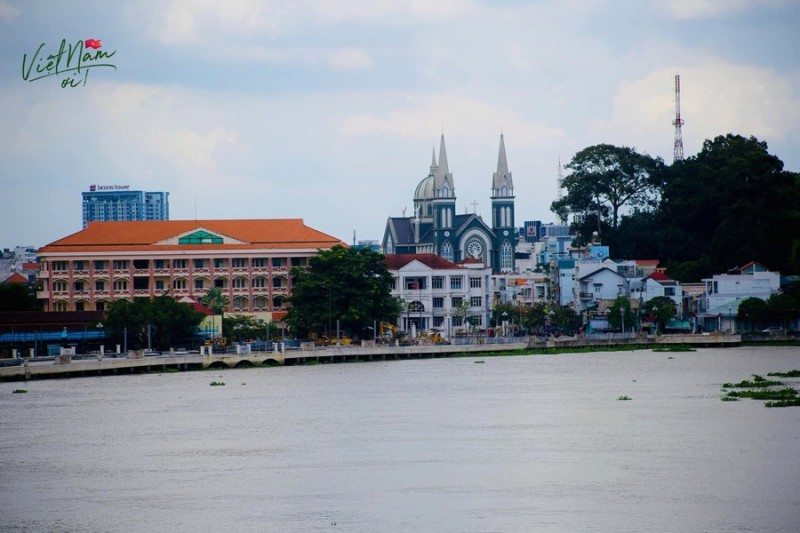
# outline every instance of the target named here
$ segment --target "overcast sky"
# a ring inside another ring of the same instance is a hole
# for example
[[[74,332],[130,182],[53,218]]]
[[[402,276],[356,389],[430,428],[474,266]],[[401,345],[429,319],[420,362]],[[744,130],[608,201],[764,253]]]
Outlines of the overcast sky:
[[[566,163],[579,149],[601,143],[629,146],[673,162],[674,74],[681,76],[684,151],[687,157],[698,152],[704,140],[728,132],[757,137],[794,172],[800,168],[800,2],[789,0],[542,0],[538,1],[420,0],[160,0],[129,2],[0,0],[0,247],[47,244],[81,229],[81,194],[92,185],[128,185],[134,190],[169,191],[171,219],[303,218],[307,225],[346,241],[382,238],[387,217],[413,213],[412,193],[430,166],[431,152],[444,132],[460,210],[488,214],[491,180],[502,130],[515,186],[518,226],[525,220],[556,220],[548,208],[557,195],[558,160]],[[78,87],[61,87],[68,74],[23,80],[23,54],[30,59],[44,42],[39,57],[57,53],[62,41],[97,39],[117,69],[98,67],[76,75]]]

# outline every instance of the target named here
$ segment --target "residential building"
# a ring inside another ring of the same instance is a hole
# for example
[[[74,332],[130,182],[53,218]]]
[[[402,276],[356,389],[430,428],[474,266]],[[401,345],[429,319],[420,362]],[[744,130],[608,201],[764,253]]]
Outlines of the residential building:
[[[150,192],[130,190],[128,185],[92,185],[89,192],[83,192],[83,229],[87,227],[89,222],[98,221],[133,221],[156,220],[169,220],[169,192]]]
[[[404,302],[404,310],[398,320],[399,329],[414,333],[436,330],[448,337],[472,329],[487,329],[493,304],[490,288],[492,269],[475,259],[469,259],[457,265],[434,254],[389,254],[385,260],[389,271],[394,277],[393,296]]]
[[[706,288],[706,294],[705,311],[699,316],[703,331],[722,331],[729,330],[735,332],[739,304],[746,299],[752,297],[759,298],[766,301],[769,297],[778,292],[780,288],[780,273],[770,271],[764,266],[759,263],[752,261],[743,266],[735,268],[724,274],[718,274],[702,280]]]
[[[292,288],[291,267],[307,265],[307,260],[321,250],[346,243],[305,225],[301,219],[275,219],[271,220],[234,220],[94,222],[86,229],[45,246],[38,251],[41,264],[38,296],[43,302],[45,311],[100,311],[115,300],[169,294],[182,301],[198,301],[212,287],[220,288],[229,300],[227,312],[248,313],[269,320],[273,314],[284,311]]]
[[[385,254],[435,254],[450,262],[458,263],[468,258],[475,259],[492,268],[493,272],[513,272],[515,268],[515,251],[519,237],[515,224],[513,176],[508,168],[504,139],[501,134],[497,168],[492,177],[491,188],[491,221],[488,225],[478,213],[466,214],[457,214],[454,180],[448,165],[444,137],[442,135],[438,162],[434,151],[429,174],[419,182],[414,195],[414,215],[410,217],[393,217],[388,219],[382,243]]]

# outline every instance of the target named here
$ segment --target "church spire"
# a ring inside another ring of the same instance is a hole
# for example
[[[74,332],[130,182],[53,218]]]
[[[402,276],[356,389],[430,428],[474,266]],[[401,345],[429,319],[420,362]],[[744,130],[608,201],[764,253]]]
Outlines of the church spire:
[[[446,152],[445,145],[444,135],[442,133],[441,137],[440,148],[439,161],[438,166],[441,170],[441,173],[443,176],[448,174],[449,171]]]
[[[504,136],[501,132],[497,169],[493,176],[492,192],[494,196],[513,196],[513,184],[512,175],[508,168],[506,152],[504,141]]]
[[[442,133],[441,140],[438,164],[434,176],[434,189],[436,197],[455,197],[452,173],[449,173],[444,136]]]

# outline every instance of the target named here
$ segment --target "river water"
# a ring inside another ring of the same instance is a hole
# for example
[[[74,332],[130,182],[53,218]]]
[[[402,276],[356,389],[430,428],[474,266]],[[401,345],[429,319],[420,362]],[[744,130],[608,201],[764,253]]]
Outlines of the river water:
[[[0,383],[0,529],[10,531],[368,531],[663,531],[800,531],[800,407],[767,409],[760,401],[721,402],[720,384],[800,368],[800,349],[744,347],[680,353],[629,352],[442,359],[115,376]],[[17,387],[28,389],[28,394],[11,394]],[[800,379],[783,380],[800,388]]]

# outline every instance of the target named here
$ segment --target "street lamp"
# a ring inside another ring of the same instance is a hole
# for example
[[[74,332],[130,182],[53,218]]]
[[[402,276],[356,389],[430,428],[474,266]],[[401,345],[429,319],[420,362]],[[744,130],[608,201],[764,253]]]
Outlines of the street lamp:
[[[625,329],[624,326],[624,308],[622,307],[620,307],[621,327],[621,329],[624,336]]]

